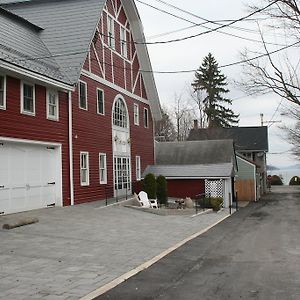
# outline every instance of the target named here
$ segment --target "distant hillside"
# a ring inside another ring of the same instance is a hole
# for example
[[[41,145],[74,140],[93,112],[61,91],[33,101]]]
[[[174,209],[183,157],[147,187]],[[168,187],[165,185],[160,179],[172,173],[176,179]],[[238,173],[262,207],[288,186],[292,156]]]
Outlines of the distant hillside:
[[[267,170],[269,171],[278,170],[280,169],[276,167],[271,165],[267,165]]]
[[[300,164],[297,164],[293,165],[285,167],[281,167],[280,169],[289,170],[300,169]]]

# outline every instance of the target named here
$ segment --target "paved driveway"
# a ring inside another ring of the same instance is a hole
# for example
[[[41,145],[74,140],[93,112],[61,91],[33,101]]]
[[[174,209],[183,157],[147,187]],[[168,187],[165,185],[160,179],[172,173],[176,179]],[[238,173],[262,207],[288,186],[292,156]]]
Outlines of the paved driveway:
[[[144,271],[131,278],[105,294],[95,298],[95,300],[193,300],[236,300],[240,299],[273,300],[300,300],[300,294],[300,203],[300,187],[273,187],[270,195],[260,202],[251,204],[206,233],[192,240]]]
[[[188,216],[160,216],[135,210],[120,206],[101,208],[94,204],[88,204],[71,207],[46,209],[8,216],[0,216],[0,299],[14,300],[23,299],[78,299],[96,289],[147,261],[178,242],[195,233],[200,231],[228,215],[227,210],[217,214],[212,213],[192,218]],[[10,230],[2,230],[2,223],[23,217],[39,217],[39,223]]]

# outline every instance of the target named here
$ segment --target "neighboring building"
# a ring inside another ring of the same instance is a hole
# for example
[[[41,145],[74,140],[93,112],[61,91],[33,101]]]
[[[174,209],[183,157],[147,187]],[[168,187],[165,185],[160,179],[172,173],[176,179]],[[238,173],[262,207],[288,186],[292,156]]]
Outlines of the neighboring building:
[[[168,196],[171,197],[181,198],[190,197],[194,199],[201,194],[223,197],[226,208],[233,203],[233,189],[234,177],[237,171],[237,167],[233,141],[227,140],[217,140],[215,141],[200,141],[178,142],[166,142],[156,143],[155,152],[156,150],[156,164],[146,168],[143,177],[148,173],[152,173],[157,176],[162,175],[166,177],[168,185]]]
[[[237,159],[238,171],[236,175],[235,182],[235,190],[237,194],[238,201],[255,201],[259,200],[260,196],[259,185],[259,179],[260,177],[258,171],[257,172],[258,166],[254,162],[247,159],[241,155],[237,154]]]
[[[228,139],[232,139],[234,141],[235,147],[237,153],[242,155],[247,159],[254,162],[258,166],[257,170],[259,175],[257,179],[258,190],[258,194],[257,198],[259,199],[261,195],[267,192],[267,186],[266,182],[267,172],[266,154],[268,151],[268,127],[264,126],[260,127],[243,127],[221,128],[208,128],[204,129],[197,126],[197,122],[195,122],[195,126],[190,132],[188,138],[189,141],[202,140]]]
[[[10,213],[56,205],[71,205],[124,194],[132,190],[132,182],[139,180],[145,167],[154,163],[154,143],[153,122],[161,118],[160,104],[152,72],[142,72],[141,70],[151,71],[151,65],[145,44],[141,21],[133,0],[34,0],[30,1],[0,0],[0,183],[0,214]]]

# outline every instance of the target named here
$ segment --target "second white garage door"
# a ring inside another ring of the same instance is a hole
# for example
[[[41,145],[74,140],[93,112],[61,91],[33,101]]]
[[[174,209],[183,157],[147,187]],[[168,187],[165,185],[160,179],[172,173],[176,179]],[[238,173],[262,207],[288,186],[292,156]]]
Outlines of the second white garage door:
[[[42,208],[62,203],[61,202],[60,183],[61,166],[60,159],[60,147],[42,145],[19,143],[0,141],[0,214],[6,214]]]

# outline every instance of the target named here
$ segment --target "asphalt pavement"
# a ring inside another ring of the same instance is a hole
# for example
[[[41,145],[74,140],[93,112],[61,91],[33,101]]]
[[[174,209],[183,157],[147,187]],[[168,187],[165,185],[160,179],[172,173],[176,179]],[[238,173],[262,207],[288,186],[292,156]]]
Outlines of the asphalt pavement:
[[[102,207],[103,201],[61,208],[57,207],[4,216],[0,216],[0,299],[11,300],[77,300],[132,271],[155,258],[159,259],[162,253],[194,235],[208,228],[214,224],[229,216],[228,211],[224,210],[219,213],[209,213],[194,217],[187,215],[161,216],[121,206]],[[38,218],[40,222],[10,230],[1,229],[3,224],[19,222],[25,218]]]
[[[172,300],[227,299],[300,300],[300,189],[296,187],[273,187],[271,193],[262,200],[256,203],[252,203],[204,234],[190,241],[144,271],[139,273],[113,289],[94,299],[99,300],[109,299],[114,300]]]

